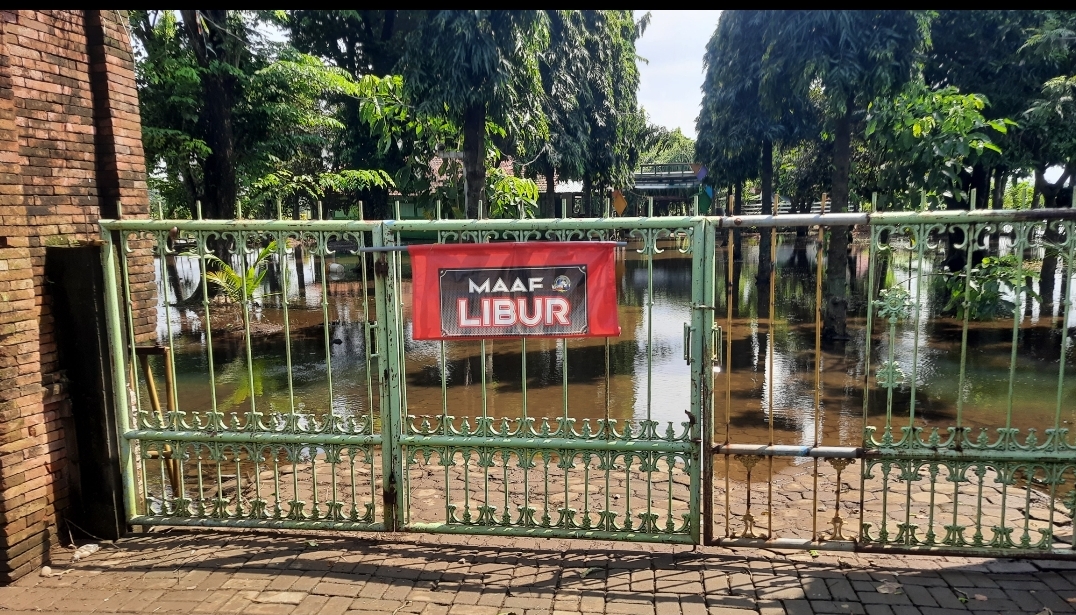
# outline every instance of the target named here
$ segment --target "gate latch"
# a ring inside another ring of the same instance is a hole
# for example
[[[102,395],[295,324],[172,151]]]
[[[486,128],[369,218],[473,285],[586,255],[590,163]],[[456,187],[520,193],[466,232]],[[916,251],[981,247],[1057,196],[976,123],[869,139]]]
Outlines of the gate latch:
[[[683,359],[689,364],[691,363],[691,347],[690,345],[693,326],[691,327],[690,323],[684,323]]]

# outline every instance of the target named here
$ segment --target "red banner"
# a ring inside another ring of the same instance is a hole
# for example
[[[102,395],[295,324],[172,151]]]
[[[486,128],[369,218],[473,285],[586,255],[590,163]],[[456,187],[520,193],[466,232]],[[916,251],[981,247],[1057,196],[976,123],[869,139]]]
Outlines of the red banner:
[[[409,246],[413,281],[413,338],[421,340],[503,337],[599,337],[620,335],[616,300],[614,242],[535,242],[531,243],[441,244]]]

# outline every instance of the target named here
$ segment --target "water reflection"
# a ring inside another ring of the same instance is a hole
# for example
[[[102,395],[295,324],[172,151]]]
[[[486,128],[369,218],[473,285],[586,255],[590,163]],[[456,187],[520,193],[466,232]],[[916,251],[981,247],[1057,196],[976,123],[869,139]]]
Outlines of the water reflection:
[[[850,250],[849,340],[823,344],[820,407],[815,409],[815,299],[818,250],[817,238],[777,233],[773,305],[768,276],[759,276],[760,247],[758,236],[743,233],[741,257],[729,266],[727,248],[718,247],[715,287],[719,289],[715,313],[732,348],[715,380],[715,425],[717,441],[767,442],[772,428],[777,443],[812,444],[816,428],[824,444],[859,444],[865,406],[872,424],[880,424],[888,410],[897,425],[948,426],[958,417],[968,426],[1003,427],[1011,403],[1013,427],[1051,427],[1060,408],[1060,421],[1076,421],[1071,346],[1065,346],[1066,386],[1057,395],[1063,332],[1060,315],[1072,285],[1057,264],[1047,284],[1034,280],[1044,299],[1019,301],[1014,362],[1012,317],[969,323],[966,355],[961,356],[962,321],[943,312],[949,302],[943,253],[917,261],[914,250],[899,246],[876,264],[876,287],[906,285],[916,308],[897,326],[894,347],[889,348],[886,323],[876,322],[869,346],[871,372],[892,353],[906,379],[890,398],[868,369],[867,290],[870,264],[865,242],[856,242]],[[606,344],[602,339],[534,340],[512,340],[446,343],[432,342],[411,339],[411,294],[409,264],[404,258],[402,292],[408,413],[506,417],[568,415],[579,418],[647,418],[681,424],[690,405],[690,368],[683,358],[683,324],[690,320],[692,260],[672,248],[655,256],[652,265],[631,247],[617,251],[617,294],[622,336]],[[377,374],[368,372],[366,313],[375,320],[371,270],[364,286],[359,258],[339,253],[324,263],[308,252],[295,252],[282,264],[274,261],[251,317],[253,331],[249,366],[241,327],[219,331],[214,317],[212,366],[217,385],[216,402],[222,410],[273,412],[299,411],[351,415],[378,411]],[[158,335],[162,343],[174,336],[181,409],[206,411],[212,404],[205,315],[199,303],[181,303],[199,291],[197,262],[180,255],[166,260],[163,276],[158,261]],[[291,332],[289,381],[283,325],[285,299]],[[726,318],[729,299],[733,300],[732,321]],[[1043,261],[1042,253],[1027,255],[1028,260]]]

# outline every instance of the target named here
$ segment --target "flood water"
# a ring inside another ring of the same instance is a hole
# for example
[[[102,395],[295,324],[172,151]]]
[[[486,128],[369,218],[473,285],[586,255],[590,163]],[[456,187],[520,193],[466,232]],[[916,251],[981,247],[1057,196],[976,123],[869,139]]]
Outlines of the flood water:
[[[818,406],[815,399],[815,301],[818,246],[815,239],[782,232],[777,237],[771,325],[768,281],[758,282],[759,239],[745,233],[742,259],[734,262],[730,285],[727,248],[718,245],[715,288],[732,290],[716,297],[716,318],[732,348],[714,375],[714,419],[716,442],[766,443],[799,444],[821,444],[854,446],[862,444],[865,384],[870,425],[882,426],[888,403],[895,425],[947,426],[959,423],[974,427],[1048,428],[1076,421],[1076,359],[1067,340],[1062,353],[1062,307],[1073,286],[1058,267],[1050,298],[1017,300],[1018,322],[1010,316],[969,323],[961,389],[963,321],[944,313],[949,297],[939,254],[918,263],[910,250],[895,249],[880,277],[880,286],[905,285],[915,305],[909,318],[897,323],[891,349],[888,324],[877,317],[868,352],[866,321],[869,264],[867,243],[857,240],[850,253],[851,291],[847,340],[821,342],[821,385]],[[520,417],[651,419],[680,428],[690,404],[689,366],[684,359],[684,323],[690,322],[692,259],[670,243],[651,263],[632,246],[616,249],[617,292],[621,337],[608,339],[528,340],[445,343],[431,342],[411,339],[411,281],[406,255],[402,266],[407,412],[413,415]],[[358,256],[337,253],[324,262],[328,280],[322,280],[320,260],[305,252],[300,261],[288,257],[288,287],[282,291],[278,263],[272,263],[254,310],[249,362],[239,313],[215,315],[211,346],[217,408],[227,412],[300,412],[349,416],[378,412],[377,376],[367,372],[367,319],[375,320],[372,267],[364,288]],[[158,262],[158,342],[174,341],[179,407],[185,411],[208,411],[213,405],[205,315],[200,305],[175,305],[177,294],[186,300],[198,287],[197,261],[180,256],[171,275],[163,275]],[[874,373],[891,352],[906,377],[889,401]],[[283,334],[285,296],[291,346]],[[1060,396],[1058,390],[1061,360],[1067,364]]]

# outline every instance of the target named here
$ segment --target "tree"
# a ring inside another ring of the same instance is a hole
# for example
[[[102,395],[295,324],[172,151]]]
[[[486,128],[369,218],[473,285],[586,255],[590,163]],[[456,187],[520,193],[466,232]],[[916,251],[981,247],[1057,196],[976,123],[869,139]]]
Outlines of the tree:
[[[914,76],[920,57],[929,44],[929,14],[921,11],[827,11],[774,12],[770,17],[767,60],[763,67],[760,89],[763,100],[782,100],[789,86],[798,98],[808,99],[812,88],[821,87],[824,115],[833,136],[832,212],[848,211],[852,135],[854,122],[873,100],[895,93]],[[825,328],[830,338],[846,339],[848,234],[838,229],[832,232],[828,248],[826,282],[828,293]]]
[[[325,100],[330,97],[356,96],[355,85],[348,73],[285,45],[259,39],[256,26],[265,20],[261,14],[234,11],[224,15],[183,12],[184,19],[195,24],[189,27],[170,11],[132,13],[133,33],[140,44],[137,71],[147,166],[151,171],[151,184],[171,211],[194,211],[194,201],[201,201],[204,218],[234,218],[237,202],[244,202],[247,211],[266,195],[254,187],[271,175],[309,176],[322,186],[353,186],[358,184],[327,176],[348,170],[330,151],[343,125],[334,116],[334,107]],[[224,52],[214,47],[215,43],[227,48]],[[368,186],[378,182],[358,182]]]
[[[989,182],[994,179],[993,207],[999,207],[1007,176],[1029,172],[1035,165],[1034,160],[1039,157],[1035,132],[1023,117],[1047,80],[1057,75],[1056,66],[1024,48],[1030,31],[1042,25],[1045,11],[993,10],[959,11],[939,11],[931,23],[932,46],[927,55],[923,69],[924,80],[932,91],[955,86],[961,93],[982,95],[988,104],[981,112],[987,120],[1013,119],[1020,123],[1006,134],[988,133],[1000,149],[996,152],[988,151],[965,164],[960,188],[965,194],[972,188],[978,189],[978,208],[986,207],[990,195]],[[967,208],[967,198],[959,197],[951,201],[950,206]]]
[[[479,202],[485,187],[487,122],[503,128],[499,148],[508,153],[524,153],[534,136],[543,137],[545,129],[541,107],[541,86],[537,58],[547,41],[546,19],[543,12],[518,10],[428,11],[421,25],[408,36],[407,50],[401,61],[404,87],[420,113],[442,115],[462,127],[467,216],[477,216]]]
[[[774,16],[764,11],[724,11],[721,16],[714,34],[708,43],[704,61],[705,71],[702,106],[697,123],[699,138],[696,147],[698,160],[706,165],[715,182],[726,181],[734,184],[738,202],[741,182],[758,177],[761,181],[762,213],[773,214],[773,194],[774,144],[794,140],[806,130],[811,116],[806,104],[808,96],[796,97],[793,91],[772,87],[763,92],[763,78],[769,58]],[[766,285],[771,274],[772,228],[761,228],[758,282]]]
[[[590,137],[583,174],[584,205],[589,215],[595,215],[592,199],[594,185],[603,193],[608,187],[625,187],[631,185],[633,172],[637,167],[642,144],[647,140],[650,129],[645,113],[638,107],[637,98],[639,75],[637,63],[636,42],[644,33],[650,19],[649,12],[636,21],[632,11],[603,11],[604,22],[591,25],[592,36],[588,37],[587,46],[593,61],[604,69],[595,73],[591,81],[591,95],[586,99],[583,111],[588,123]]]
[[[907,84],[897,96],[878,100],[871,104],[866,115],[866,144],[873,154],[875,169],[874,184],[883,190],[918,190],[945,198],[949,203],[966,202],[968,168],[982,163],[984,155],[1001,154],[1001,149],[992,141],[992,135],[1004,135],[1013,122],[1009,120],[987,120],[982,114],[987,102],[983,96],[974,94],[960,94],[953,85],[931,91],[923,82],[917,80]]]
[[[289,31],[291,45],[301,52],[314,55],[343,70],[357,82],[367,77],[390,79],[397,71],[399,61],[406,49],[406,36],[416,29],[425,14],[419,11],[375,10],[291,10],[280,23]],[[377,168],[390,172],[400,190],[410,191],[415,180],[421,183],[428,179],[429,155],[423,162],[425,172],[411,164],[411,156],[417,154],[408,147],[414,141],[407,139],[398,142],[401,148],[391,148],[381,141],[382,133],[373,129],[367,120],[369,115],[362,108],[366,100],[362,95],[335,94],[327,97],[335,117],[343,126],[327,149],[337,168]],[[374,186],[361,191],[340,194],[350,201],[365,200],[366,216],[385,217],[389,212],[389,195],[386,189]],[[433,155],[422,147],[417,147],[422,154]]]
[[[585,40],[592,35],[587,26],[596,20],[584,14],[600,11],[549,10],[547,16],[549,27],[549,45],[539,57],[539,68],[543,93],[543,105],[549,136],[531,169],[546,180],[546,197],[543,207],[545,215],[552,217],[555,213],[555,183],[557,179],[578,180],[583,176],[590,137],[584,101],[591,97],[591,73],[603,69],[590,54]]]
[[[696,160],[695,141],[684,135],[678,127],[671,132],[663,131],[657,143],[643,151],[641,155],[641,162],[645,164],[692,163]]]

